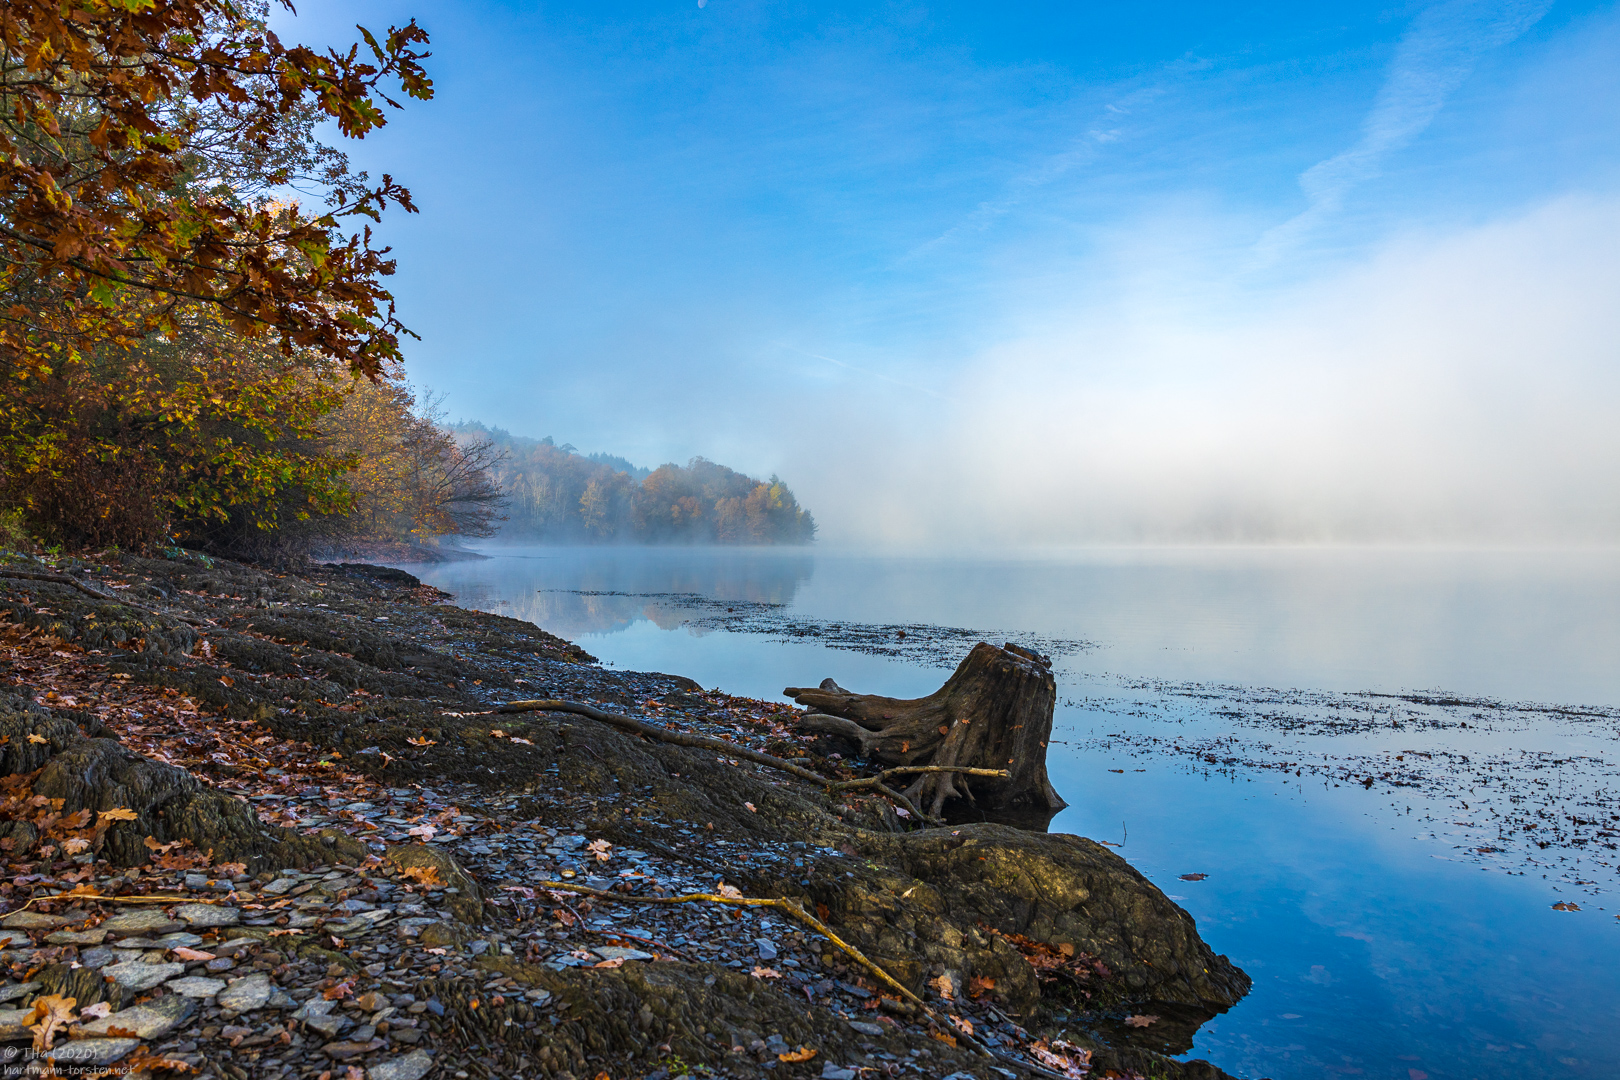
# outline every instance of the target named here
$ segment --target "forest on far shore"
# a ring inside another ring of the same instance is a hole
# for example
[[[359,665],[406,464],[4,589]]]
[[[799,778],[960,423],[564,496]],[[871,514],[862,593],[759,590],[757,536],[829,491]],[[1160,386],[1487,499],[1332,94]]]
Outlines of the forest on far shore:
[[[462,445],[494,448],[492,472],[505,500],[501,538],[558,543],[628,542],[637,543],[802,544],[812,541],[817,528],[811,513],[799,505],[789,487],[776,476],[762,481],[697,456],[684,466],[671,463],[649,471],[603,453],[584,457],[568,444],[557,446],[552,438],[531,439],[477,423],[463,423],[452,428]]]

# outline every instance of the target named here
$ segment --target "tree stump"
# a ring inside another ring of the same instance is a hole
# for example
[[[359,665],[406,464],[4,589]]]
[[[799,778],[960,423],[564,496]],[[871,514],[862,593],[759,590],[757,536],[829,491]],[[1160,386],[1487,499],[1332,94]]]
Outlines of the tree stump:
[[[812,711],[798,722],[803,729],[842,736],[858,742],[864,757],[892,766],[956,766],[1010,770],[1007,778],[968,777],[950,773],[921,774],[904,794],[927,813],[938,816],[948,800],[961,797],[984,810],[1056,811],[1066,805],[1051,786],[1046,770],[1046,753],[1055,707],[1055,682],[1048,659],[1010,643],[1001,648],[980,641],[938,691],[924,698],[902,699],[853,693],[826,679],[819,688],[787,688],[784,693]]]

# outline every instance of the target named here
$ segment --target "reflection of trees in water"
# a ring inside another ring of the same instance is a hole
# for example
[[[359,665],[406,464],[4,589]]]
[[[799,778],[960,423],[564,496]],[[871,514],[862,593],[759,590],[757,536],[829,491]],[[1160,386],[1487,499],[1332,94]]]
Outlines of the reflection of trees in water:
[[[470,600],[476,593],[506,595],[511,601],[496,608],[500,613],[533,622],[559,635],[619,632],[644,619],[664,630],[675,630],[692,617],[692,607],[734,602],[751,607],[788,605],[814,570],[813,557],[772,553],[706,552],[689,549],[624,549],[582,551],[545,559],[496,559],[473,570],[481,581],[460,586],[447,581],[443,586]]]

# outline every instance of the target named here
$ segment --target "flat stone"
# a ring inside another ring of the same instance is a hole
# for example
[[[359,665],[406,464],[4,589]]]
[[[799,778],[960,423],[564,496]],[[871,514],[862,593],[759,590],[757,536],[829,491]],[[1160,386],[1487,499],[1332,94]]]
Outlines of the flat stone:
[[[107,936],[107,931],[99,927],[91,930],[81,931],[72,931],[58,930],[47,935],[45,940],[48,944],[57,945],[101,945]]]
[[[628,961],[649,961],[654,959],[653,954],[634,949],[614,946],[603,946],[592,949],[596,954],[606,960],[620,959]]]
[[[368,1067],[367,1072],[367,1080],[422,1080],[433,1067],[433,1058],[423,1050],[416,1050],[403,1056],[387,1060]]]
[[[197,903],[186,903],[178,906],[175,910],[176,917],[182,919],[191,927],[214,927],[233,926],[240,922],[241,912],[239,908]]]
[[[849,1021],[849,1027],[853,1030],[864,1035],[875,1037],[886,1035],[885,1029],[879,1024],[861,1021]]]
[[[196,934],[182,931],[164,934],[157,940],[156,946],[161,948],[172,949],[179,947],[194,947],[202,944],[204,939]]]
[[[827,1062],[823,1067],[820,1080],[856,1080],[857,1076],[856,1070],[843,1067]]]
[[[33,1009],[5,1009],[0,1011],[0,1040],[7,1041],[27,1033],[33,1014]]]
[[[263,1008],[268,1002],[273,988],[267,974],[259,973],[243,978],[231,983],[216,996],[217,1003],[221,1008],[230,1009],[240,1013]]]
[[[186,968],[180,963],[150,963],[143,961],[127,961],[102,968],[102,974],[111,977],[125,989],[137,992],[149,989],[182,974]]]
[[[161,934],[184,929],[185,923],[171,918],[158,909],[144,909],[119,913],[111,917],[101,924],[101,928],[112,934],[120,936],[137,936],[145,934]]]
[[[54,1060],[58,1065],[99,1066],[111,1064],[125,1057],[141,1044],[137,1038],[87,1038],[58,1045],[53,1050],[45,1052],[44,1056]]]
[[[341,1061],[360,1056],[371,1051],[381,1048],[384,1044],[384,1039],[374,1038],[366,1042],[333,1042],[324,1046],[323,1051],[328,1057],[334,1060]]]
[[[208,998],[216,995],[227,986],[224,980],[199,976],[188,976],[172,979],[165,984],[166,989],[189,998]]]
[[[299,882],[298,878],[283,877],[275,880],[263,887],[260,891],[263,895],[272,896],[281,896],[298,886]]]
[[[83,950],[79,955],[79,963],[84,967],[94,970],[99,969],[113,962],[118,958],[115,950],[99,946]]]
[[[42,988],[42,984],[38,982],[26,982],[0,987],[0,1003],[7,1002],[37,991]]]
[[[137,1038],[147,1040],[159,1039],[187,1021],[197,1010],[196,1004],[185,996],[170,994],[154,1001],[128,1008],[84,1025],[81,1029],[85,1035],[103,1037],[111,1035],[114,1028],[124,1032],[132,1031]]]
[[[29,910],[24,910],[9,914],[0,919],[0,926],[9,929],[31,930],[36,929],[53,929],[69,924],[72,920],[64,916],[46,914]]]
[[[232,970],[237,962],[232,957],[217,957],[205,962],[204,966],[206,970],[212,974],[217,974]]]
[[[774,942],[768,939],[763,938],[755,939],[755,944],[760,958],[764,960],[775,960],[778,956],[778,951]]]

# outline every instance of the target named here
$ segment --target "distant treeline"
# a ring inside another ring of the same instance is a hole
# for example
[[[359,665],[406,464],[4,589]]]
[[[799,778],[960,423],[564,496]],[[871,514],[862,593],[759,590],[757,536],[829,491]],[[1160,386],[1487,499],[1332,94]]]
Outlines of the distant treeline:
[[[489,442],[506,455],[492,468],[507,501],[501,537],[564,543],[589,542],[763,544],[804,544],[812,540],[817,527],[809,511],[799,506],[788,486],[775,476],[763,482],[699,457],[685,465],[665,464],[654,470],[640,469],[622,458],[601,454],[582,456],[570,445],[557,446],[550,437],[535,440],[473,422],[454,426],[456,436],[470,444]]]

